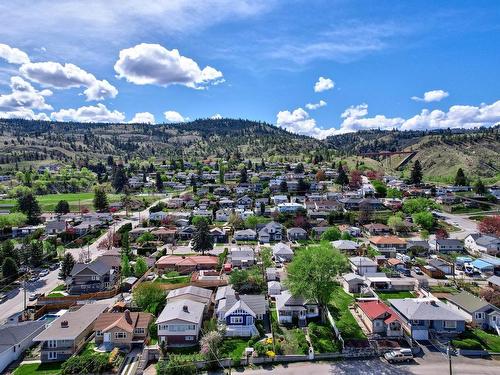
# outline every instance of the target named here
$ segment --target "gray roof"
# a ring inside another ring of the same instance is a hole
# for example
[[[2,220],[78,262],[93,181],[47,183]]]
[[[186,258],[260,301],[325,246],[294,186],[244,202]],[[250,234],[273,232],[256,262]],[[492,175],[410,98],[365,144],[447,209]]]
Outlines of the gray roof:
[[[377,266],[377,263],[369,258],[365,257],[361,257],[357,256],[358,257],[353,257],[349,258],[350,263],[356,266]]]
[[[464,319],[461,315],[455,312],[448,307],[444,303],[437,300],[426,298],[406,298],[404,299],[389,299],[388,302],[408,320],[450,320],[463,321]]]
[[[253,260],[255,259],[255,255],[253,249],[247,249],[249,248],[243,249],[244,248],[240,249],[235,248],[237,249],[231,249],[229,255],[232,261],[238,260],[242,261],[247,260]]]
[[[188,286],[176,289],[170,291],[167,296],[167,300],[170,299],[181,296],[186,295],[192,295],[200,297],[205,298],[209,300],[213,292],[209,289],[207,289],[190,285],[191,286]]]
[[[498,286],[500,286],[500,276],[497,276],[496,275],[489,277],[487,280],[488,282]]]
[[[498,246],[500,243],[500,239],[496,237],[487,235],[484,235],[476,239],[476,244],[483,246]]]
[[[316,303],[311,303],[301,296],[293,296],[290,291],[286,290],[282,291],[281,295],[276,296],[276,306],[277,310],[282,310],[286,308],[286,307],[290,308],[291,307],[301,307],[307,304],[314,304]]]
[[[453,246],[462,246],[462,242],[460,240],[456,239],[438,239],[437,238],[436,243],[440,245]]]
[[[201,323],[203,317],[203,313],[205,308],[205,304],[198,302],[186,299],[169,301],[160,314],[156,322],[157,323],[162,323],[167,322],[173,320],[180,320],[192,323],[199,324]],[[187,309],[184,308],[185,305]]]
[[[8,350],[13,346],[20,343],[31,336],[38,330],[47,323],[44,321],[29,321],[25,322],[11,324],[6,324],[0,327],[0,354]]]
[[[247,229],[243,230],[239,230],[234,232],[234,236],[243,235],[252,236],[256,236],[256,232],[254,230],[250,229]]]
[[[469,313],[472,313],[485,307],[489,306],[491,305],[487,302],[465,291],[463,291],[457,294],[451,294],[446,296],[446,299],[455,305],[458,306]]]
[[[108,307],[106,304],[93,303],[82,305],[78,310],[69,310],[61,316],[53,321],[50,326],[33,339],[33,341],[62,340],[73,340],[95,321],[100,314]],[[66,322],[68,323],[66,327],[62,327],[61,322]]]
[[[354,273],[347,273],[349,274],[345,274],[342,276],[345,281],[348,282],[356,280],[360,281],[364,281],[366,277],[358,275]]]
[[[275,244],[272,249],[273,255],[293,255],[293,250],[287,245],[281,242],[278,242],[280,243]]]
[[[333,241],[331,242],[332,246],[340,250],[355,250],[359,248],[359,244],[353,241],[349,240],[336,240],[338,241]]]
[[[98,275],[103,275],[109,272],[111,268],[111,266],[99,259],[97,259],[92,262],[87,264],[83,263],[76,263],[73,268],[71,272],[71,276],[74,276],[79,273],[83,270],[85,269],[89,269]]]
[[[307,231],[302,228],[298,227],[292,227],[294,228],[290,228],[287,230],[288,234],[307,234]]]
[[[225,313],[231,309],[236,304],[240,301],[244,302],[243,306],[247,306],[254,314],[258,315],[262,315],[266,313],[268,305],[264,295],[259,295],[241,294],[237,296],[231,286],[224,290],[226,291],[225,297],[221,298],[217,306],[217,312],[223,312]]]

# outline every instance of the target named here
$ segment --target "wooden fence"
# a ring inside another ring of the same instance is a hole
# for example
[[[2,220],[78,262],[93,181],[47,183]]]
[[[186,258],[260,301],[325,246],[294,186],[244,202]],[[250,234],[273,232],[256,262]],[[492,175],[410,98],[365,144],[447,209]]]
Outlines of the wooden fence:
[[[80,301],[89,300],[98,300],[110,298],[116,296],[120,288],[116,287],[109,291],[90,293],[72,296],[48,297],[43,296],[38,298],[36,304],[39,305],[52,305],[59,304],[76,303]]]

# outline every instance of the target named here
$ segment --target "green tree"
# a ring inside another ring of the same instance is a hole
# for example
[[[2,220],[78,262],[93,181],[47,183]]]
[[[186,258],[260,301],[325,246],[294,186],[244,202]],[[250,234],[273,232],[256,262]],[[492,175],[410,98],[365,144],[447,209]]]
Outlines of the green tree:
[[[155,238],[153,234],[149,232],[145,232],[137,238],[136,242],[140,244],[142,244],[155,240]]]
[[[17,210],[21,212],[26,215],[27,219],[27,224],[31,225],[35,225],[40,223],[41,209],[37,200],[33,193],[29,192],[28,193],[24,193],[19,196],[17,200]]]
[[[0,230],[7,228],[11,228],[16,226],[20,226],[24,225],[27,221],[27,217],[24,213],[18,212],[14,212],[6,215],[0,215]]]
[[[69,203],[65,200],[60,200],[56,205],[54,209],[54,212],[58,214],[66,214],[70,212],[70,210]]]
[[[464,186],[468,185],[468,183],[466,177],[462,168],[459,168],[456,173],[454,184],[457,186]]]
[[[336,241],[340,239],[342,234],[341,234],[340,230],[336,227],[330,227],[332,228],[328,228],[321,236],[321,240],[326,241]]]
[[[403,206],[403,211],[408,214],[412,214],[418,212],[427,211],[428,209],[432,209],[436,208],[436,204],[432,200],[425,198],[414,198],[412,199],[408,199],[404,201]]]
[[[18,268],[16,263],[14,259],[10,257],[8,257],[3,260],[2,267],[2,274],[3,278],[8,280],[13,278],[17,276],[18,274]]]
[[[484,184],[481,179],[478,179],[475,184],[474,187],[474,192],[479,195],[483,195],[486,194],[486,188]]]
[[[192,225],[196,225],[195,226],[202,221],[204,221],[208,224],[206,225],[210,225],[211,221],[210,218],[202,216],[194,216],[191,221]]]
[[[265,282],[264,278],[262,274],[262,270],[258,267],[255,266],[248,269],[242,270],[235,269],[231,272],[229,280],[235,290],[239,293],[260,293],[264,290],[265,286]]]
[[[349,180],[345,170],[342,164],[343,163],[339,163],[338,170],[338,174],[336,179],[335,182],[343,187],[349,184]]]
[[[224,184],[225,178],[224,169],[221,167],[220,166],[219,172],[219,176],[218,178],[219,184]]]
[[[243,167],[240,172],[240,183],[247,183],[248,181],[248,175],[246,167]]]
[[[288,186],[286,180],[282,180],[280,183],[280,184],[279,188],[281,193],[286,193],[288,190]]]
[[[15,250],[15,246],[13,241],[9,239],[2,243],[0,257],[2,261],[3,264],[3,260],[9,257],[15,260],[16,264],[19,264],[20,261],[18,252]]]
[[[259,223],[259,219],[256,216],[252,215],[250,216],[244,221],[245,227],[245,228],[250,229],[255,229],[258,223]]]
[[[168,360],[162,360],[157,363],[156,367],[156,371],[157,375],[193,375],[197,373],[197,369],[193,361],[188,357],[181,355],[170,354]]]
[[[134,269],[134,273],[137,278],[139,278],[146,273],[146,272],[148,268],[146,262],[143,257],[138,257],[135,264]]]
[[[396,215],[392,215],[394,216],[390,216],[387,221],[387,225],[396,233],[396,232],[400,232],[406,228],[404,224],[404,221],[400,216]]]
[[[124,167],[120,164],[116,166],[113,177],[112,181],[112,185],[115,189],[117,193],[122,192],[127,184],[128,184],[128,180]]]
[[[193,234],[192,245],[192,250],[196,252],[201,252],[203,255],[207,250],[211,250],[213,247],[213,239],[210,234],[209,227],[206,221],[203,220],[196,224],[196,229]]]
[[[37,267],[40,266],[43,260],[43,242],[39,240],[32,240],[29,245],[28,248],[31,254],[30,261],[30,262],[33,267]]]
[[[70,275],[73,268],[75,264],[74,256],[70,253],[66,253],[63,258],[60,271],[59,274],[60,275],[62,279],[66,279]]]
[[[160,311],[163,307],[165,302],[165,293],[162,287],[157,283],[145,282],[140,284],[134,289],[133,294],[133,299],[140,310],[149,312],[155,314]]]
[[[301,174],[305,172],[304,167],[302,163],[298,163],[295,167],[294,169],[294,173],[299,174]]]
[[[400,190],[393,188],[388,188],[387,190],[386,197],[389,198],[402,198],[403,196],[402,190],[401,192]]]
[[[293,296],[301,296],[307,299],[316,300],[320,308],[323,312],[330,300],[334,289],[337,283],[335,278],[348,268],[347,260],[338,250],[333,249],[328,243],[324,242],[318,245],[309,246],[304,250],[297,253],[292,261],[289,265],[288,269],[286,282]],[[325,314],[322,314],[323,319]]]
[[[94,190],[94,195],[93,202],[94,208],[98,211],[104,211],[109,207],[107,195],[104,187],[102,186],[97,186]]]
[[[158,192],[162,192],[164,187],[163,181],[161,176],[160,172],[157,172],[156,175],[156,188]]]
[[[378,180],[374,180],[373,182],[372,180],[372,184],[378,197],[385,197],[387,193],[387,187],[382,181]]]
[[[130,257],[131,255],[130,246],[130,242],[129,233],[130,232],[126,231],[121,234],[121,255],[126,255],[124,256]]]
[[[416,160],[411,171],[410,178],[410,182],[413,184],[420,184],[422,181],[423,174],[422,173],[422,168],[419,160]]]
[[[430,231],[434,226],[435,224],[435,220],[431,212],[423,211],[422,212],[418,212],[413,214],[412,217],[414,223],[418,225],[423,229]]]

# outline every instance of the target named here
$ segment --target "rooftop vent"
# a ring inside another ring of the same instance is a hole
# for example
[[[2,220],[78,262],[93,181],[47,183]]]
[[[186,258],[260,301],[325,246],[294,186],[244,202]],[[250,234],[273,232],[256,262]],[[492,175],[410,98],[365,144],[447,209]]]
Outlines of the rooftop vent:
[[[183,312],[188,313],[189,313],[189,310],[187,305],[183,305]]]
[[[65,328],[69,327],[69,324],[67,320],[63,320],[65,321],[61,321],[61,328]]]

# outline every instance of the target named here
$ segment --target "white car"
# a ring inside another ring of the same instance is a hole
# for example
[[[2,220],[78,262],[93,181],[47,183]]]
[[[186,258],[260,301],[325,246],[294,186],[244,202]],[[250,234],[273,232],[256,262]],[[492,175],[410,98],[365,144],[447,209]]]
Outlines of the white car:
[[[48,269],[44,269],[39,273],[39,277],[43,277],[48,275],[49,274],[49,270]]]
[[[413,360],[413,355],[411,349],[402,349],[398,350],[394,350],[384,354],[384,358],[390,363],[407,362],[409,362]]]

